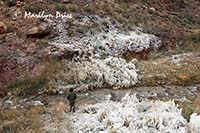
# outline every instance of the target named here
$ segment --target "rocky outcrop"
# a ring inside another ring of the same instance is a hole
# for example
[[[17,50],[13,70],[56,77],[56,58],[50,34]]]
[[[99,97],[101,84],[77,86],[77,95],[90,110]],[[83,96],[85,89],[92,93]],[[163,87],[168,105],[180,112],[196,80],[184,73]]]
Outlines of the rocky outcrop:
[[[49,24],[43,23],[38,26],[34,27],[29,30],[28,29],[27,36],[27,37],[34,38],[39,38],[49,35],[50,31],[51,33],[51,28],[47,25]]]

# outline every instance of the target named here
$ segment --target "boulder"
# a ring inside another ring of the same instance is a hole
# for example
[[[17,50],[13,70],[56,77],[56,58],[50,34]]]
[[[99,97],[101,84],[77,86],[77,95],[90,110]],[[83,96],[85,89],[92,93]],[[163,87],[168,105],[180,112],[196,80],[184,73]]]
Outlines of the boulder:
[[[7,27],[5,23],[4,22],[0,22],[0,34],[2,34],[6,33]]]
[[[39,38],[49,35],[51,31],[49,26],[46,24],[41,24],[38,26],[34,27],[29,30],[28,29],[27,36],[28,37],[35,38]]]

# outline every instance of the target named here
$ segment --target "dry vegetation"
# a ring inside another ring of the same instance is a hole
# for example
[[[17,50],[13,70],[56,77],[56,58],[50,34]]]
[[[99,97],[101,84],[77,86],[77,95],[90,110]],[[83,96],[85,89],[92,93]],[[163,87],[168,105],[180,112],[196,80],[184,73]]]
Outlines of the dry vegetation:
[[[179,57],[182,58],[180,62],[178,62],[178,64],[172,62],[173,59],[169,57],[146,61],[139,61],[137,65],[142,76],[142,80],[140,84],[145,86],[154,86],[163,84],[184,85],[188,85],[200,83],[200,60],[199,55],[197,52],[196,54],[192,54],[187,56],[188,57]]]
[[[197,94],[196,98],[191,102],[182,102],[174,101],[180,106],[178,107],[182,109],[182,113],[185,119],[189,120],[190,119],[190,115],[194,113],[198,113],[196,114],[200,115],[200,93],[198,94]]]
[[[44,63],[38,71],[37,75],[36,75],[32,77],[30,75],[26,74],[20,77],[19,78],[15,83],[11,84],[8,88],[14,95],[27,95],[36,94],[39,90],[46,89],[44,88],[49,87],[49,82],[55,79],[56,79],[56,73],[58,73],[61,68],[62,67],[61,62],[59,62],[55,60],[51,60],[51,61]]]
[[[0,110],[0,132],[8,133],[21,132],[23,133],[28,132],[41,132],[40,130],[41,126],[42,126],[40,121],[39,116],[45,112],[45,109],[42,107],[34,107],[36,108],[24,109],[20,109],[22,110],[17,109],[7,110]]]

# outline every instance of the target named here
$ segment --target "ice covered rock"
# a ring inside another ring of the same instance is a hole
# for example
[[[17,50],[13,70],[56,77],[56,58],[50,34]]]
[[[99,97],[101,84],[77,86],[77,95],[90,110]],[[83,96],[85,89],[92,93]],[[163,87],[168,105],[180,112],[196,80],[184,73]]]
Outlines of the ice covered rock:
[[[88,35],[84,37],[80,38],[74,37],[75,38],[70,38],[70,40],[66,38],[65,39],[61,38],[59,38],[53,42],[51,44],[60,48],[60,49],[64,49],[79,50],[82,56],[93,56],[99,58],[111,55],[114,56],[122,56],[124,53],[129,52],[142,52],[143,50],[160,48],[159,47],[161,46],[161,42],[158,37],[154,36],[155,35],[146,34],[141,31],[137,29],[135,31],[131,31],[126,33],[125,32],[121,32],[117,29],[111,29],[113,30],[109,30],[109,32],[100,32],[93,35]]]

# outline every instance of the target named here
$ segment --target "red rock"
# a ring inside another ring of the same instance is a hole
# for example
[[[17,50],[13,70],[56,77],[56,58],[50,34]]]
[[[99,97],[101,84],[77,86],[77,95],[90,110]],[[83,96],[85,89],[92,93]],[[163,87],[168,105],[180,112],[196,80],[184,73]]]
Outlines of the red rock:
[[[28,29],[27,36],[28,37],[33,37],[31,38],[38,37],[42,37],[48,35],[50,32],[51,31],[49,26],[46,24],[42,24],[36,27],[34,27],[29,30]]]

